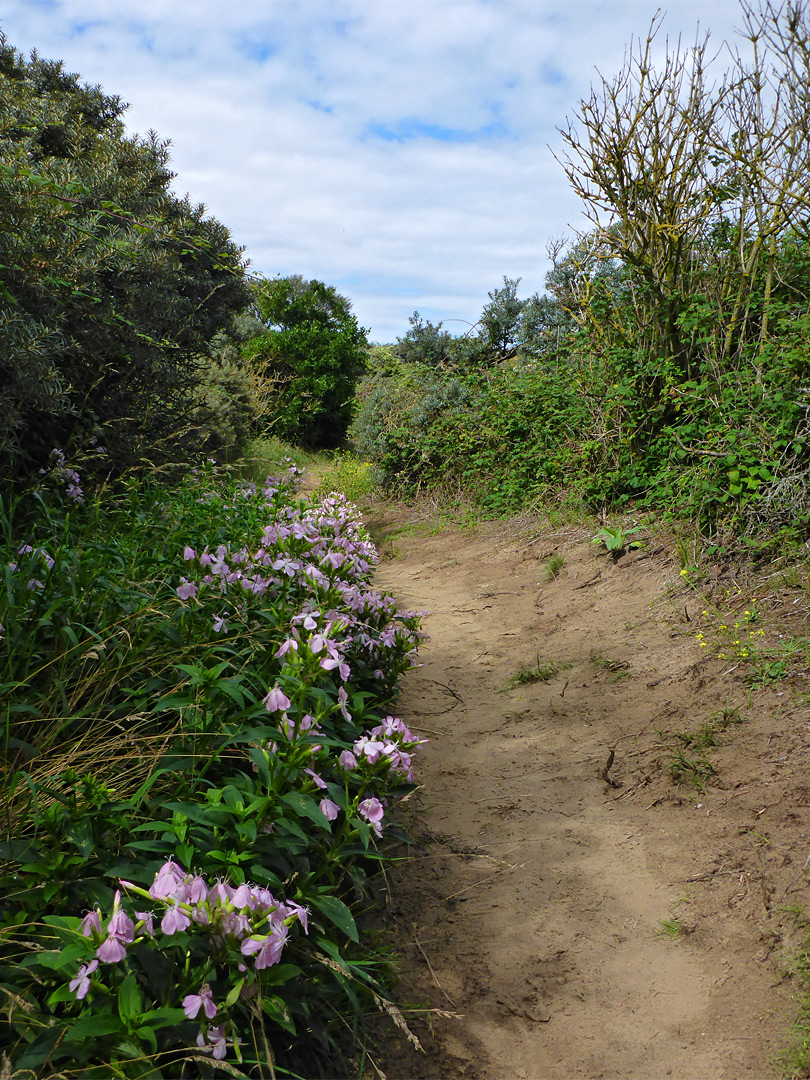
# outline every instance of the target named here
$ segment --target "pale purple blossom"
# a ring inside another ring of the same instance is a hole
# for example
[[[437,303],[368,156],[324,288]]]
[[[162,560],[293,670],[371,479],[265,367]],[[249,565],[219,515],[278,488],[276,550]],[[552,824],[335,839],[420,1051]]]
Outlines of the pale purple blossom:
[[[176,592],[179,599],[186,600],[195,597],[198,591],[197,585],[183,577],[181,578],[182,584],[176,588]]]
[[[83,1000],[90,988],[91,984],[90,976],[98,967],[98,959],[93,959],[86,965],[81,965],[78,973],[69,983],[69,989],[75,993],[77,1000]]]
[[[283,711],[289,708],[291,703],[289,698],[280,690],[277,684],[269,692],[263,700],[266,708],[268,712],[272,712]]]
[[[160,900],[173,899],[177,898],[178,891],[185,883],[186,876],[177,864],[169,859],[158,871],[148,893],[152,899]]]
[[[275,658],[279,658],[283,656],[291,649],[298,651],[298,643],[293,637],[285,640],[281,647],[276,652],[274,655]]]
[[[226,1040],[224,1027],[220,1026],[213,1026],[208,1028],[207,1034],[204,1036],[202,1032],[197,1036],[197,1046],[205,1053],[211,1053],[214,1059],[221,1060],[225,1058],[227,1051],[228,1040]]]
[[[355,742],[353,747],[355,755],[364,755],[370,764],[374,764],[379,760],[380,756],[386,749],[386,744],[381,741],[370,739],[365,735]]]
[[[339,806],[333,801],[328,798],[323,798],[319,804],[319,808],[327,819],[327,820],[332,821],[336,819],[340,810]]]
[[[215,1004],[210,986],[205,982],[200,989],[199,994],[195,995],[188,995],[183,999],[182,1006],[187,1017],[192,1020],[196,1018],[200,1010],[203,1009],[205,1015],[209,1020],[214,1018],[217,1012],[217,1005]]]
[[[243,941],[240,948],[243,955],[247,956],[255,954],[255,966],[258,971],[278,963],[288,936],[288,929],[283,923],[274,925],[271,933],[266,936],[250,936]]]
[[[358,765],[357,759],[353,753],[348,750],[343,750],[338,759],[340,767],[346,772],[356,769]]]
[[[304,771],[307,774],[313,779],[317,787],[321,789],[326,789],[327,785],[325,781],[316,773],[310,768],[305,768]]]
[[[135,912],[136,917],[140,922],[136,925],[141,925],[145,933],[151,937],[155,937],[154,930],[154,918],[152,912],[139,912]]]
[[[181,932],[186,929],[191,925],[191,919],[189,914],[175,901],[166,911],[161,922],[161,929],[167,936],[171,936],[177,932]]]
[[[126,948],[116,937],[108,937],[99,946],[96,952],[97,959],[105,963],[117,963],[124,959],[126,955]]]
[[[90,937],[94,933],[102,934],[102,929],[99,910],[95,909],[86,914],[82,920],[79,928],[83,936]]]

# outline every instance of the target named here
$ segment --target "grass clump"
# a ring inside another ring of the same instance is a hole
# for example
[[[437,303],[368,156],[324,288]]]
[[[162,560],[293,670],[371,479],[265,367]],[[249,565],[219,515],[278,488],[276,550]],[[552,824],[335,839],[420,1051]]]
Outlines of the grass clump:
[[[545,580],[549,583],[559,577],[566,564],[565,556],[558,552],[554,552],[546,561],[544,566],[545,572]]]
[[[510,681],[511,687],[549,681],[556,677],[562,670],[571,665],[561,664],[551,661],[540,661],[539,654],[534,664],[522,664],[518,670],[512,677]]]

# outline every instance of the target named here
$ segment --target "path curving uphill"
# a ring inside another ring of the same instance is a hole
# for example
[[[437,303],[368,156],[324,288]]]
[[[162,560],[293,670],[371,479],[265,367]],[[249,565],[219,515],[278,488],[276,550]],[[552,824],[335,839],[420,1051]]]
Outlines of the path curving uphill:
[[[700,651],[695,629],[703,600],[683,587],[678,567],[662,547],[628,553],[615,563],[590,543],[590,532],[575,528],[520,538],[501,524],[431,534],[418,520],[403,529],[403,512],[379,509],[370,518],[383,554],[375,582],[408,608],[428,609],[421,667],[407,676],[398,712],[432,740],[419,754],[420,791],[410,800],[409,826],[417,842],[395,876],[390,924],[404,968],[400,999],[432,1009],[412,1021],[425,1053],[414,1052],[403,1037],[380,1065],[388,1080],[444,1077],[545,1080],[608,1077],[624,1080],[777,1078],[776,1059],[798,1008],[783,967],[793,932],[784,906],[810,898],[801,867],[810,838],[807,714],[770,690],[751,695],[738,671]],[[671,767],[684,735],[708,723],[717,732],[716,744],[702,754],[715,770],[705,788],[672,782]],[[558,576],[547,580],[544,568],[554,552],[566,561]],[[545,678],[509,685],[523,665]]]

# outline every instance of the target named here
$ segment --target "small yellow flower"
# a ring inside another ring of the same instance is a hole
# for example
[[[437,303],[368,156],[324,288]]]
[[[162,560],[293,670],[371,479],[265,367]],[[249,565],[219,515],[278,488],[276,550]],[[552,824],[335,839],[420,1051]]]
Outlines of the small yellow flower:
[[[688,569],[684,568],[680,571],[680,576],[685,577],[687,577],[689,572],[688,573]]]

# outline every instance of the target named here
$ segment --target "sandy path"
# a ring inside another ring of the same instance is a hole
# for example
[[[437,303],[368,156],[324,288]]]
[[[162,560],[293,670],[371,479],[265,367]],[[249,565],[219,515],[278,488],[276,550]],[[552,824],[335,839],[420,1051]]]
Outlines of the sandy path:
[[[719,771],[706,791],[674,785],[666,769],[667,733],[688,727],[747,697],[737,674],[723,677],[698,649],[689,609],[701,605],[680,587],[678,571],[664,551],[632,553],[614,564],[588,543],[588,533],[549,534],[537,540],[514,539],[502,527],[431,535],[423,528],[383,541],[396,519],[380,517],[375,526],[385,555],[376,582],[408,607],[429,609],[422,667],[407,677],[399,713],[432,738],[418,762],[423,787],[412,802],[410,827],[420,842],[397,874],[392,921],[404,964],[403,999],[455,1014],[414,1021],[427,1049],[423,1056],[397,1045],[383,1071],[392,1077],[543,1078],[768,1078],[780,1075],[772,1060],[796,1011],[777,961],[788,935],[776,901],[798,890],[806,901],[806,882],[791,864],[810,836],[810,797],[790,799],[791,819],[780,784],[796,782],[808,765],[806,733],[797,731],[791,744],[796,775],[762,768],[774,737],[786,738],[783,701],[769,726],[767,702],[760,705],[757,722],[735,726],[713,753]],[[538,657],[560,667],[552,679],[508,689],[509,676]],[[567,559],[560,578],[545,583],[542,562],[555,550]],[[661,922],[675,916],[683,931],[676,939],[661,934]],[[615,756],[608,785],[601,777],[611,748]]]

